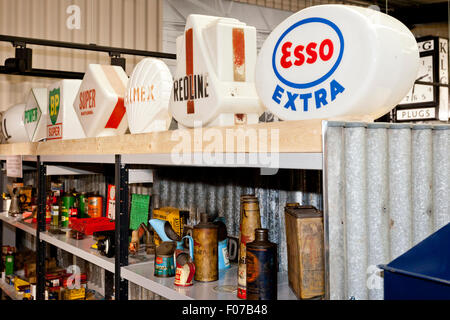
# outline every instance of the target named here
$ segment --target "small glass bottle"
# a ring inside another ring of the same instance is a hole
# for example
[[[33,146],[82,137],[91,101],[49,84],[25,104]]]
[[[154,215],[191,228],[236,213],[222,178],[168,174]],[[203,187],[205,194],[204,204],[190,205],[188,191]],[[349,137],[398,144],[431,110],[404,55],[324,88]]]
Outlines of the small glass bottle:
[[[59,205],[52,205],[51,210],[52,221],[51,226],[54,230],[55,229],[59,228]]]

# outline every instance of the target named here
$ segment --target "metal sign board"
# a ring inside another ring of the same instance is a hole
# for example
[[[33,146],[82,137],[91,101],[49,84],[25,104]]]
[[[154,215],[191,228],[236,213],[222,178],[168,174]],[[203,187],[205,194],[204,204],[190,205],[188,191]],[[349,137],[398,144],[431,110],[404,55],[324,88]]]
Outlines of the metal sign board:
[[[436,110],[435,106],[430,108],[425,108],[403,109],[397,109],[396,111],[397,121],[423,120],[437,119],[436,118]]]
[[[6,159],[6,168],[7,176],[10,177],[19,178],[23,178],[22,161],[22,157],[23,156],[20,155],[16,156],[7,156]]]

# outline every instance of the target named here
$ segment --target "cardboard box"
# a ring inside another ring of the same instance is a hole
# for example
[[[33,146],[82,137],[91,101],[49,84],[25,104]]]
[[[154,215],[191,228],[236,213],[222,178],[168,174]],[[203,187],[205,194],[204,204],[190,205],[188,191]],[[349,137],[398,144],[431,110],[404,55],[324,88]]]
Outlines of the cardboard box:
[[[153,219],[158,219],[168,221],[176,233],[181,237],[183,234],[183,230],[186,220],[189,216],[189,211],[184,211],[177,208],[171,207],[162,207],[164,208],[153,209]],[[155,232],[154,237],[155,246],[158,246],[161,242],[160,238]]]

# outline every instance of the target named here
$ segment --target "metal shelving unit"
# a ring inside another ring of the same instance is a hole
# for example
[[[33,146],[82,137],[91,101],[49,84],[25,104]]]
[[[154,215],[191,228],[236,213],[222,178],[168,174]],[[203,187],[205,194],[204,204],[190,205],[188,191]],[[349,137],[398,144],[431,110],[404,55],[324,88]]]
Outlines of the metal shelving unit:
[[[0,212],[0,222],[8,224],[26,232],[36,237],[36,224],[32,224],[20,221],[18,217],[14,217],[8,216],[7,212]],[[15,289],[13,285],[9,285],[2,279],[0,279],[0,290],[9,297],[13,300],[23,300],[23,295],[18,293]]]
[[[191,287],[184,288],[175,286],[172,278],[165,279],[153,277],[154,264],[153,257],[146,257],[147,261],[138,260],[128,257],[128,240],[121,241],[120,239],[128,239],[128,232],[127,223],[122,221],[128,221],[128,184],[133,183],[152,182],[152,175],[139,169],[129,169],[129,164],[166,165],[179,165],[171,160],[170,154],[134,154],[112,155],[97,154],[76,156],[72,155],[36,155],[41,182],[45,180],[45,175],[52,174],[89,174],[90,172],[67,167],[67,163],[88,163],[115,164],[116,204],[116,254],[114,258],[107,258],[99,254],[97,250],[90,248],[95,241],[89,236],[82,240],[76,240],[64,235],[55,235],[43,230],[37,233],[35,229],[23,223],[14,222],[12,218],[0,216],[2,220],[8,223],[14,223],[18,227],[30,233],[34,231],[34,235],[38,234],[40,246],[43,246],[38,251],[45,250],[45,244],[51,244],[100,267],[106,270],[105,275],[105,286],[113,287],[112,280],[119,290],[115,290],[115,299],[120,300],[128,300],[128,281],[129,281],[168,299],[202,299],[233,300],[237,299],[236,294],[232,292],[227,292],[226,286],[236,285],[237,273],[235,266],[222,275],[218,282],[206,283],[197,283]],[[322,169],[322,153],[315,152],[307,153],[297,153],[293,152],[280,154],[280,168],[307,169]],[[279,273],[279,300],[297,299],[289,287],[286,273]],[[248,162],[249,156],[247,152],[246,162],[239,167],[255,167],[264,168],[264,166]],[[215,166],[202,163],[196,163],[191,166]],[[23,159],[32,160],[34,156],[26,155]],[[40,211],[40,217],[46,214]],[[183,162],[182,166],[189,165]],[[216,165],[220,168],[224,165]],[[41,208],[45,208],[44,202]]]
[[[45,232],[40,232],[41,240],[46,242],[85,260],[98,266],[113,273],[115,268],[114,265],[114,259],[103,256],[96,249],[90,248],[95,242],[92,236],[87,236],[81,240],[72,239],[71,237],[66,234],[52,234],[47,231]]]
[[[32,224],[21,221],[17,218],[8,216],[7,212],[0,212],[0,220],[1,220],[6,223],[24,231],[34,236],[36,236],[36,224]]]
[[[185,288],[173,286],[173,278],[157,278],[153,276],[154,264],[153,257],[145,257],[146,262],[128,255],[128,223],[129,219],[128,184],[153,182],[152,173],[130,169],[130,165],[140,164],[154,165],[217,167],[241,167],[258,168],[270,170],[272,166],[261,161],[253,161],[262,153],[246,147],[218,150],[215,155],[224,158],[231,153],[234,157],[241,157],[241,162],[230,164],[218,162],[211,163],[202,158],[203,149],[192,148],[190,161],[179,163],[170,152],[176,143],[171,138],[174,131],[151,134],[127,135],[116,137],[91,138],[67,141],[54,141],[0,145],[0,160],[6,160],[7,155],[23,155],[22,160],[36,162],[38,191],[38,226],[29,226],[0,215],[0,222],[9,223],[36,236],[37,264],[37,299],[44,299],[45,267],[45,244],[51,244],[105,269],[105,296],[112,296],[112,288],[114,283],[116,300],[128,300],[128,281],[169,299],[237,299],[235,292],[228,292],[230,287],[237,284],[237,271],[235,265],[220,276],[220,280],[209,283],[196,283],[190,287]],[[114,258],[106,258],[90,247],[95,242],[89,236],[82,240],[76,240],[64,235],[51,234],[46,230],[45,219],[45,204],[46,176],[65,174],[92,174],[87,170],[73,168],[67,163],[114,165],[114,182],[116,189],[116,252]],[[257,130],[261,129],[278,130],[281,143],[276,168],[323,170],[322,133],[322,121],[294,121],[284,123],[265,123],[238,128]],[[60,42],[4,36],[0,36],[0,41],[8,41],[20,50],[26,49],[26,43],[30,44],[107,52],[112,56],[111,63],[124,66],[124,58],[120,58],[120,54],[131,54],[175,59],[175,55],[136,51],[131,52],[126,49],[69,44]],[[82,78],[83,74],[68,73],[50,70],[37,70],[26,64],[26,68],[22,70],[1,67],[0,73],[21,74],[19,75]],[[297,299],[289,287],[286,273],[279,273],[279,299]],[[196,135],[195,129],[190,129],[190,135]],[[22,56],[16,52],[16,60]]]
[[[175,300],[241,300],[237,297],[236,290],[231,290],[232,287],[236,287],[237,279],[237,265],[233,264],[231,268],[225,271],[220,272],[218,281],[204,283],[196,282],[193,286],[187,287],[181,287],[174,285],[174,278],[160,278],[154,276],[154,260],[143,263],[130,265],[122,268],[122,275],[125,279],[168,299]],[[278,273],[278,300],[296,300],[297,298],[289,287],[288,282],[287,273]]]
[[[119,300],[127,299],[129,281],[168,299],[198,299],[237,300],[236,294],[232,292],[227,292],[226,286],[235,285],[237,280],[236,265],[221,275],[219,281],[208,283],[197,283],[193,286],[185,288],[175,286],[172,278],[158,278],[153,276],[154,264],[153,257],[145,257],[146,261],[142,262],[142,255],[139,260],[128,256],[128,240],[120,241],[119,239],[128,239],[128,231],[127,224],[116,218],[116,225],[126,227],[115,231],[119,233],[119,238],[116,235],[116,253],[115,258],[107,258],[91,247],[95,243],[91,235],[82,240],[76,240],[65,234],[52,234],[47,231],[36,232],[36,226],[21,222],[2,213],[0,219],[35,236],[39,234],[41,246],[45,249],[45,244],[51,244],[106,270],[105,275],[105,285],[110,281],[114,281],[116,287],[122,288],[120,295],[115,297]],[[139,169],[132,175],[127,164],[121,163],[121,157],[117,155],[115,159],[116,171],[116,191],[122,195],[116,194],[116,217],[122,217],[123,220],[128,221],[128,204],[122,201],[128,198],[127,187],[130,182],[151,182],[150,176],[148,179],[126,181],[131,177],[139,177]],[[279,300],[297,299],[287,284],[287,273],[279,273]],[[144,156],[134,163],[149,164]],[[71,162],[72,157],[65,156],[64,161]],[[85,157],[86,161],[95,159],[95,155],[91,157]],[[44,162],[41,167],[48,167]],[[133,155],[127,155],[129,160]],[[41,170],[41,175],[46,171]],[[321,155],[316,161],[321,159]]]
[[[3,279],[0,279],[0,290],[8,296],[13,300],[23,300],[23,295],[18,293],[15,289],[13,285],[10,285],[6,283]]]

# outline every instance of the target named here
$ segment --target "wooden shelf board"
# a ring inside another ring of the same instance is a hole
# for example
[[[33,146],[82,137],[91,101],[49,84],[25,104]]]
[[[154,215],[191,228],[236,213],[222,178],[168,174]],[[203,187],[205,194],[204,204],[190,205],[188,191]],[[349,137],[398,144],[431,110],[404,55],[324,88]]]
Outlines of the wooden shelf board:
[[[310,120],[306,121],[296,121],[265,123],[245,126],[203,128],[174,130],[154,133],[133,134],[105,137],[70,140],[55,140],[37,143],[36,154],[43,155],[58,155],[81,154],[91,155],[96,154],[164,154],[171,153],[181,142],[183,138],[190,143],[183,144],[183,151],[200,152],[207,150],[211,151],[212,143],[219,148],[214,148],[215,152],[235,153],[240,152],[253,153],[270,152],[273,140],[271,136],[278,135],[279,153],[322,153],[322,133],[321,120]],[[236,137],[246,138],[251,135],[255,135],[256,137],[267,136],[267,150],[259,150],[259,143],[249,146],[248,139],[244,146],[240,146]],[[227,136],[229,140],[234,139],[234,146],[227,145]],[[201,144],[197,142],[203,140]]]
[[[22,143],[4,144],[0,144],[0,155],[4,156],[13,155],[22,155],[31,156],[36,155],[37,145],[37,143],[27,142],[29,143]]]
[[[153,133],[131,134],[116,136],[67,140],[53,140],[44,142],[7,144],[0,145],[0,158],[4,159],[7,155],[25,155],[24,159],[39,155],[42,156],[43,161],[70,162],[87,162],[114,163],[114,154],[124,154],[130,163],[138,161],[136,157],[152,164],[172,164],[173,160],[171,158],[173,152],[195,155],[200,153],[221,154],[257,154],[279,152],[280,156],[280,167],[320,169],[320,166],[309,164],[312,162],[316,163],[318,158],[322,153],[322,120],[306,120],[302,121],[290,121],[266,123],[244,126],[183,129]],[[264,164],[244,164],[244,166],[264,167]],[[297,158],[303,154],[307,159]],[[202,162],[196,165],[206,165]],[[253,144],[248,142],[253,139]],[[182,145],[181,141],[187,142]]]

